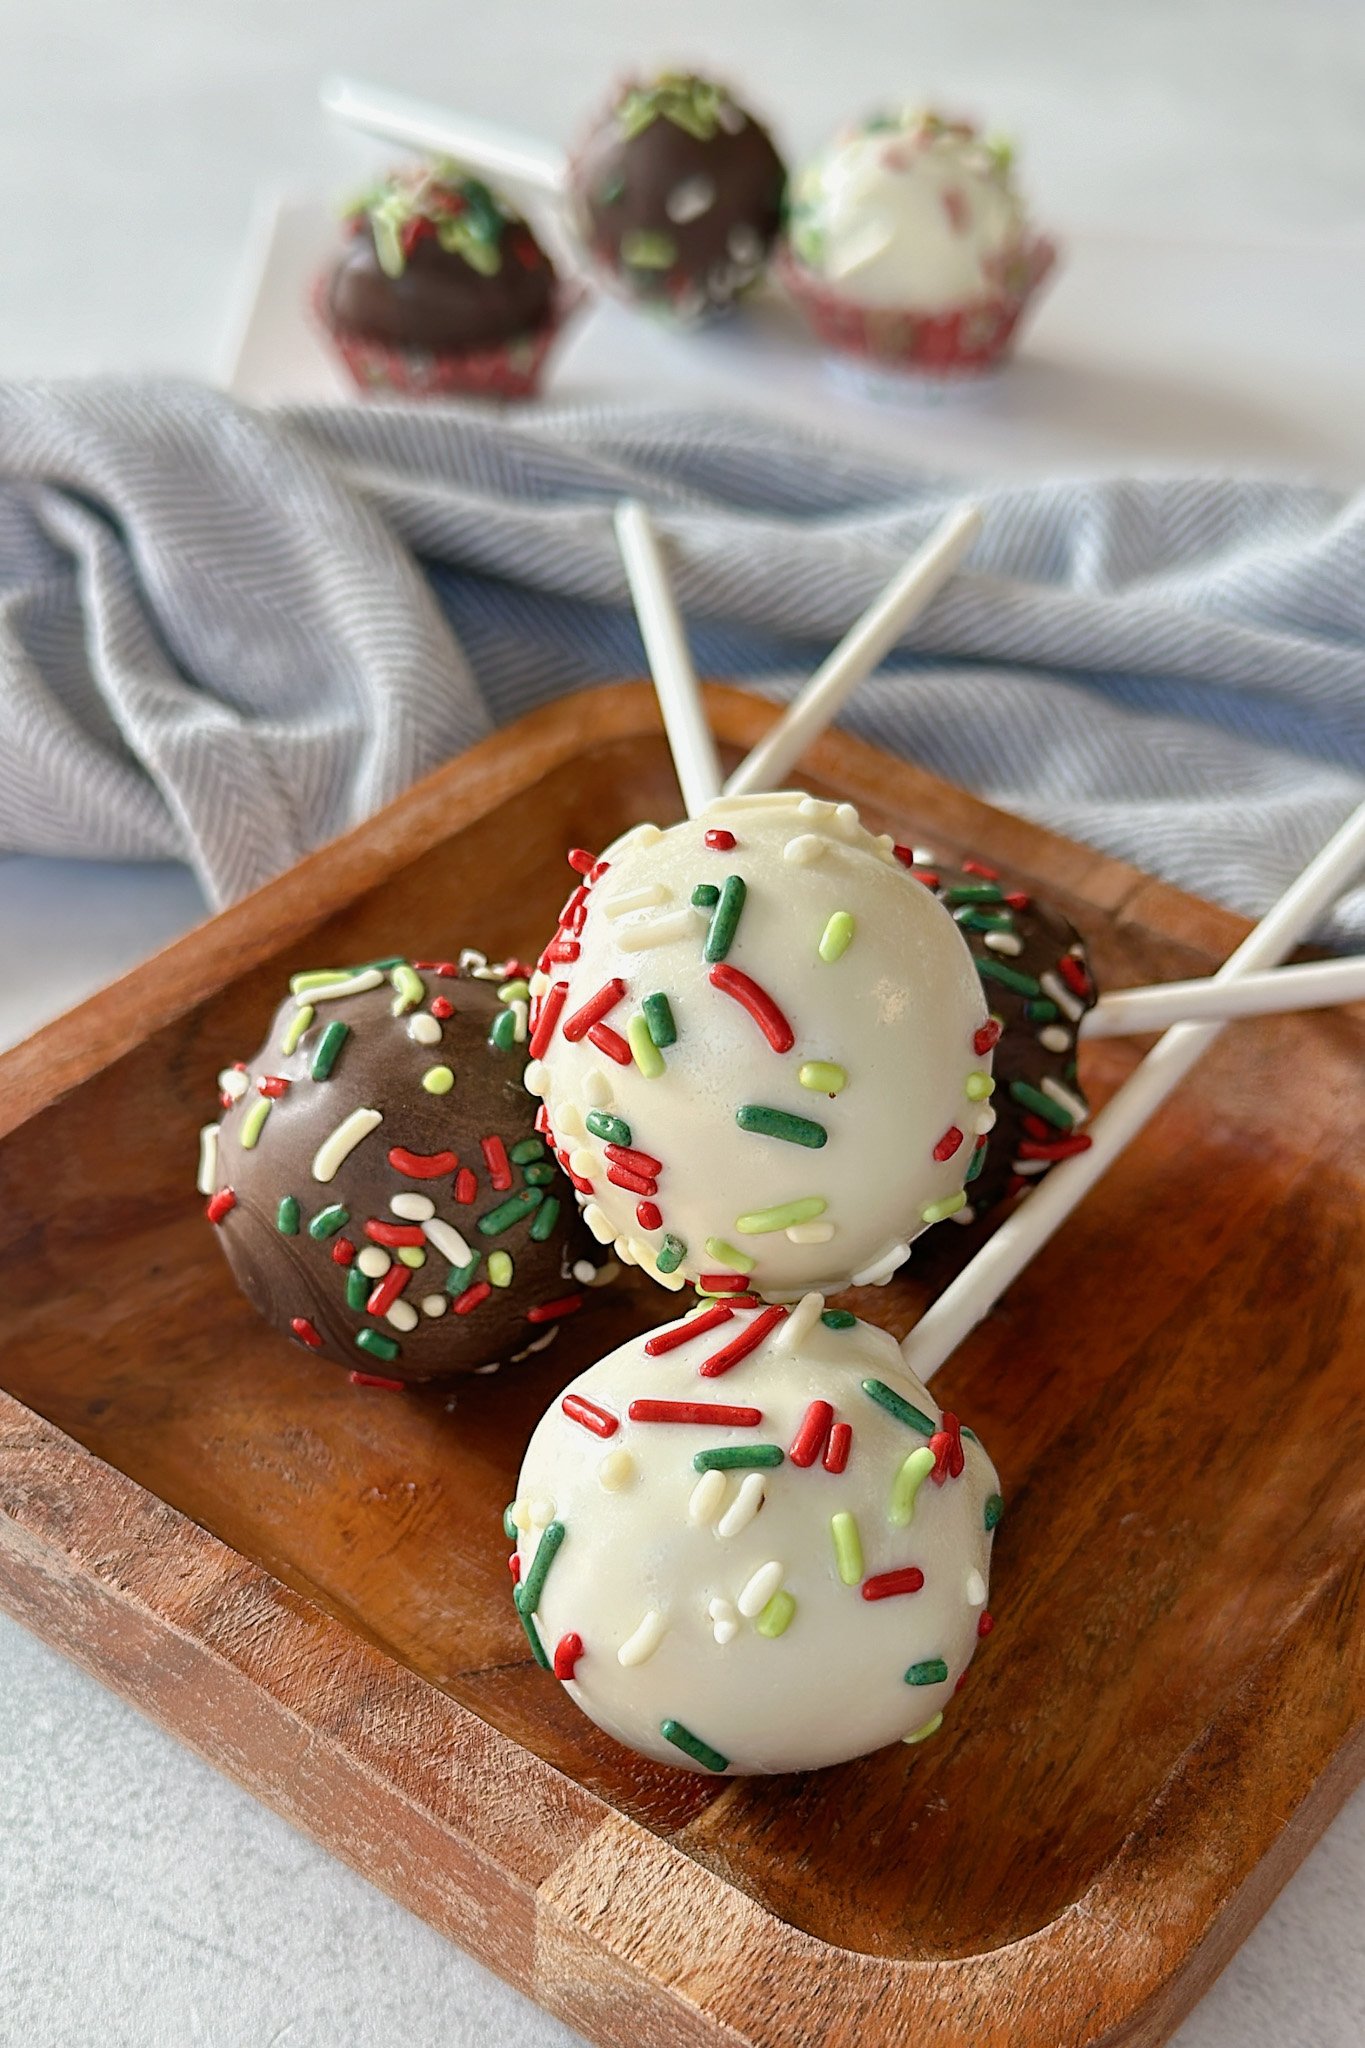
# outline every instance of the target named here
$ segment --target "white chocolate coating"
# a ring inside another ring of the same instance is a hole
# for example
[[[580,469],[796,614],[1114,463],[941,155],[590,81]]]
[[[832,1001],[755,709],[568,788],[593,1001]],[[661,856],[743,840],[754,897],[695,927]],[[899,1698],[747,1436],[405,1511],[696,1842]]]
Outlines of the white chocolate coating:
[[[1027,224],[1022,200],[1010,178],[1008,156],[963,125],[945,123],[921,112],[906,112],[835,140],[794,178],[791,237],[794,252],[807,270],[857,304],[935,314],[988,298],[1009,287],[1011,271],[1024,259]]]
[[[700,1374],[702,1363],[774,1310],[735,1309],[725,1321],[654,1357],[638,1337],[590,1367],[542,1417],[526,1454],[513,1506],[522,1595],[534,1598],[533,1626],[548,1661],[559,1652],[570,1696],[598,1725],[627,1746],[667,1764],[752,1775],[823,1767],[932,1732],[983,1635],[992,1538],[1001,1511],[995,1470],[978,1441],[964,1434],[955,1476],[955,1429],[934,1437],[868,1395],[862,1382],[878,1382],[939,1430],[944,1418],[925,1389],[904,1370],[893,1338],[862,1322],[834,1329],[821,1322],[822,1299],[809,1296],[744,1359],[717,1378]],[[630,1419],[638,1400],[732,1405],[761,1415],[753,1426]],[[694,1456],[729,1446],[781,1448],[780,1465],[699,1473]],[[793,1454],[812,1402],[828,1403],[823,1440]],[[716,1754],[701,1763],[662,1731],[675,1722]],[[844,1470],[826,1469],[835,1426],[852,1426]],[[914,1567],[923,1584],[877,1597],[879,1579]],[[553,1557],[537,1590],[531,1574],[548,1526]],[[594,1404],[596,1430],[565,1412],[576,1401]],[[686,1329],[694,1315],[650,1334]]]
[[[789,793],[725,799],[667,832],[641,825],[605,851],[604,866],[556,943],[577,958],[545,961],[526,1085],[541,1096],[593,1233],[671,1288],[719,1274],[742,1275],[753,1290],[779,1298],[887,1280],[923,1228],[960,1205],[978,1134],[989,1114],[990,1054],[974,1044],[989,1012],[971,955],[950,915],[858,821],[855,809]],[[724,959],[707,959],[715,912],[692,901],[698,883],[721,891],[737,876],[746,894]],[[574,1024],[584,1005],[616,983],[621,988],[601,1017],[619,1052],[632,1031],[643,1046],[623,1064]],[[733,990],[735,973],[770,997],[792,1035],[784,1050]],[[645,1024],[650,997],[665,995],[677,1035],[652,1057]],[[773,1117],[796,1119],[800,1138],[773,1134]],[[705,843],[716,830],[735,839],[733,848]]]

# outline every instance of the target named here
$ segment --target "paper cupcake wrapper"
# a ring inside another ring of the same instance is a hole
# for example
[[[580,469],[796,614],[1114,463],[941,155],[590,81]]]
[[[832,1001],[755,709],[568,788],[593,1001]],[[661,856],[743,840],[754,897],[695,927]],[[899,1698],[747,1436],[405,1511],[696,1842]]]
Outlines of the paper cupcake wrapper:
[[[1025,257],[1025,273],[1016,286],[944,312],[920,313],[914,310],[861,306],[810,275],[785,247],[778,257],[777,274],[819,340],[832,351],[929,377],[962,377],[986,373],[1006,355],[1024,311],[1056,263],[1058,250],[1053,242],[1039,237],[1030,244]]]
[[[548,354],[566,318],[576,308],[582,293],[562,283],[556,290],[552,317],[536,329],[492,346],[460,351],[399,346],[359,335],[335,325],[330,307],[328,274],[314,281],[311,296],[313,314],[325,330],[360,392],[365,394],[428,398],[471,396],[516,400],[535,397]]]

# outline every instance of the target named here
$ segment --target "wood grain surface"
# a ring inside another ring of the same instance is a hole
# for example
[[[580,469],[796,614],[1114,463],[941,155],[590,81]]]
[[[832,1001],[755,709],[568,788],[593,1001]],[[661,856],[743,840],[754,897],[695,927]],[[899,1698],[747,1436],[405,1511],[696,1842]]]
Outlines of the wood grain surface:
[[[680,811],[650,692],[625,685],[555,704],[448,765],[388,810],[0,1058],[0,1602],[532,1995],[602,2042],[1159,2042],[1199,1994],[1365,1770],[1365,1669],[1358,1618],[1365,1522],[1365,1021],[1357,1010],[1237,1025],[941,1376],[943,1396],[982,1434],[1006,1482],[991,1604],[998,1624],[938,1739],[804,1778],[716,1783],[651,1765],[612,1745],[531,1662],[511,1605],[500,1521],[532,1423],[566,1379],[668,1306],[638,1277],[574,1322],[541,1360],[449,1391],[368,1393],[263,1328],[235,1293],[192,1188],[196,1130],[213,1112],[215,1070],[253,1045],[289,971],[333,955],[536,950],[564,892],[563,848]],[[1063,905],[1087,934],[1106,986],[1204,971],[1236,943],[1243,921],[1012,818],[837,733],[808,757],[808,786],[857,801],[872,828],[987,857]],[[899,1334],[972,1248],[973,1232],[930,1232],[901,1280],[846,1299]],[[713,688],[712,718],[732,758],[767,726],[770,706]],[[1109,1094],[1140,1048],[1105,1040],[1083,1055],[1091,1097]]]

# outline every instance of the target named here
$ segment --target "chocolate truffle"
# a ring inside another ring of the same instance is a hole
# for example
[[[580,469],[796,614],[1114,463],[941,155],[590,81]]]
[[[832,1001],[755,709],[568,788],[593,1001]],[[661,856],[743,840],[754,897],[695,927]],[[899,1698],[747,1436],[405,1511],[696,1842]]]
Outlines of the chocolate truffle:
[[[600,265],[628,297],[687,322],[699,321],[727,309],[762,273],[782,224],[786,171],[767,130],[718,83],[692,75],[666,73],[650,84],[633,84],[620,95],[586,141],[572,168],[572,185],[583,237]]]
[[[489,1370],[543,1348],[609,1270],[581,1224],[523,1082],[528,996],[523,970],[467,954],[457,963],[390,961],[296,975],[258,1054],[220,1074],[222,1120],[203,1131],[199,1187],[239,1285],[267,1322],[364,1378],[396,1385]]]

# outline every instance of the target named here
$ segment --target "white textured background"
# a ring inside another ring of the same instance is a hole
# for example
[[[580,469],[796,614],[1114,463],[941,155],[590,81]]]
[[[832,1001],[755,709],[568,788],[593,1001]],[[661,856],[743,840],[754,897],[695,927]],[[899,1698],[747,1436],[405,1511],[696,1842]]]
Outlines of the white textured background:
[[[219,356],[230,285],[257,184],[346,185],[355,157],[314,118],[314,87],[323,69],[351,69],[567,139],[614,71],[636,59],[693,58],[735,75],[799,150],[836,119],[894,90],[956,102],[1022,138],[1028,181],[1048,225],[1154,236],[1331,244],[1365,230],[1365,7],[1355,0],[694,0],[686,10],[633,0],[530,0],[484,8],[369,0],[0,0],[0,376],[165,369],[205,375]],[[452,2048],[465,2042],[548,2048],[572,2037],[9,1623],[0,1618],[0,2043],[5,2048],[276,2048]],[[1178,2037],[1181,2048],[1358,2048],[1365,2035],[1365,1796],[1356,1799]],[[182,929],[200,908],[183,872],[0,860],[0,1044]]]

